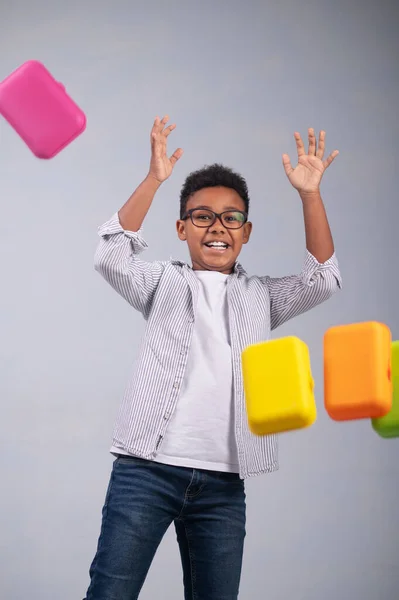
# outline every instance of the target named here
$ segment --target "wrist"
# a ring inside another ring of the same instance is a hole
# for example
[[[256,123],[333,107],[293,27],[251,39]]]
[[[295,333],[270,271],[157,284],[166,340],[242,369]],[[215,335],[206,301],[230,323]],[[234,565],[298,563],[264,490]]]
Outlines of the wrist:
[[[301,197],[302,202],[310,203],[315,202],[321,202],[322,200],[321,195],[319,190],[315,190],[313,191],[299,191],[300,199]]]
[[[154,192],[158,190],[162,183],[162,182],[157,179],[150,173],[148,173],[144,181],[144,183],[150,187],[154,190]]]

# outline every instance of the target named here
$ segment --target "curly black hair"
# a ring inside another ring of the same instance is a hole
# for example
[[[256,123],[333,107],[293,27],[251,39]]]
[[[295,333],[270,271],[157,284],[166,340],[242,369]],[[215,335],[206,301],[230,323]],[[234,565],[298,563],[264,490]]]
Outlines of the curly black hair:
[[[220,164],[216,163],[193,172],[188,175],[181,190],[180,197],[180,219],[182,219],[186,211],[187,202],[194,193],[204,188],[221,186],[235,190],[242,199],[245,205],[245,210],[248,214],[249,206],[249,200],[248,189],[246,181],[242,176],[231,169]]]

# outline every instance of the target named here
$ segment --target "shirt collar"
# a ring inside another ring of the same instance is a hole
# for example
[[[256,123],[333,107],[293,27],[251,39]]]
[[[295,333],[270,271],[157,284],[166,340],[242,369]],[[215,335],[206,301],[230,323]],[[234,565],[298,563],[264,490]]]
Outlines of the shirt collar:
[[[231,274],[232,276],[233,274],[238,276],[242,275],[246,275],[246,271],[245,270],[239,262],[236,262],[233,271]],[[173,264],[187,269],[191,271],[192,271],[192,267],[188,264],[182,261],[178,260],[176,260],[171,257],[170,259],[172,263]]]

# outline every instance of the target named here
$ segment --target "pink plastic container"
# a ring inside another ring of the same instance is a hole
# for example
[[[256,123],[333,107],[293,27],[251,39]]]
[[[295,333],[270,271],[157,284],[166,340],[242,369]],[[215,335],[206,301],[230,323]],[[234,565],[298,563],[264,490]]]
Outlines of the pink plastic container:
[[[86,129],[86,116],[76,103],[67,94],[63,85],[55,80],[43,64],[35,60],[31,60],[24,63],[0,83],[0,113],[8,122],[25,142],[36,157],[43,159],[49,159],[53,157],[68,145]]]

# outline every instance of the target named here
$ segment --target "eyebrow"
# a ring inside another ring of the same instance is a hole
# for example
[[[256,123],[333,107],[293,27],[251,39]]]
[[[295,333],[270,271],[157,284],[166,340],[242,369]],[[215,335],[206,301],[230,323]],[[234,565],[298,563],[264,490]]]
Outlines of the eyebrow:
[[[194,206],[195,209],[206,209],[210,210],[214,212],[212,208],[210,206],[204,205]],[[231,210],[235,211],[246,212],[233,206],[228,206],[223,209],[224,210]]]

